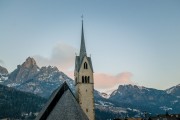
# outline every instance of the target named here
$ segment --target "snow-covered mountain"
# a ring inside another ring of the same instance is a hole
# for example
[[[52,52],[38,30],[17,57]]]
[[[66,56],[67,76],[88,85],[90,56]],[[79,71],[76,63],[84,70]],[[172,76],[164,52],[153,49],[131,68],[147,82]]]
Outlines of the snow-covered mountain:
[[[111,112],[116,115],[115,113],[120,112],[122,113],[117,114],[123,116],[127,114],[130,116],[137,116],[135,117],[142,116],[144,112],[145,111],[153,115],[162,113],[161,114],[166,113],[164,112],[168,110],[171,113],[180,113],[180,98],[176,97],[175,95],[169,94],[164,90],[159,90],[151,88],[141,87],[143,86],[131,85],[120,85],[117,90],[116,90],[107,98],[105,93],[99,95],[104,99],[97,100],[96,103],[96,107],[99,107],[98,109],[105,112]],[[176,86],[176,91],[180,90],[180,88]],[[100,108],[98,105],[101,105]]]
[[[180,85],[175,86],[166,90],[160,90],[133,85],[120,85],[117,90],[114,90],[111,94],[107,93],[101,93],[95,90],[94,94],[95,98],[96,118],[100,120],[103,119],[108,119],[128,116],[135,117],[139,117],[143,115],[144,111],[146,111],[152,115],[163,113],[165,113],[165,110],[169,110],[170,113],[180,113],[180,100],[179,96],[180,92]],[[54,90],[58,88],[64,81],[66,81],[74,93],[75,91],[74,80],[71,79],[66,75],[55,67],[50,66],[46,67],[39,67],[34,59],[29,57],[22,65],[18,65],[16,69],[12,73],[8,73],[5,68],[0,69],[0,75],[1,84],[18,89],[18,90],[32,93],[38,95],[42,97],[48,98]]]
[[[35,60],[32,58],[28,57],[25,62],[21,65],[18,65],[16,69],[11,73],[9,75],[7,80],[2,83],[3,84],[9,87],[12,87],[22,91],[33,93],[42,97],[48,98],[55,89],[57,89],[65,80],[69,85],[73,92],[74,90],[74,81],[67,76],[62,72],[61,72],[56,68],[58,67],[47,66],[49,67],[38,67]]]
[[[156,105],[159,100],[160,103],[159,104],[163,102],[169,101],[171,99],[175,99],[175,97],[167,94],[166,91],[154,89],[152,88],[141,87],[134,85],[120,85],[117,90],[114,91],[111,95],[109,99],[118,101],[119,102],[124,102],[134,104],[134,103],[138,104],[138,103],[142,105],[143,104],[151,104],[153,105],[155,101]],[[143,103],[144,102],[146,103]]]
[[[180,84],[177,85],[172,87],[168,89],[166,89],[166,91],[167,93],[175,96],[179,98],[180,98]]]

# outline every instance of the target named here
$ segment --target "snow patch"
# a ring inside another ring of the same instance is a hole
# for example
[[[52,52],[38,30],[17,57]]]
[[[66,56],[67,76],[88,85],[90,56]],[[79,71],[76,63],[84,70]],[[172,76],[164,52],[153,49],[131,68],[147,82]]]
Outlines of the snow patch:
[[[166,106],[164,106],[160,107],[161,110],[168,111],[173,109]]]
[[[132,111],[136,112],[140,112],[140,111],[136,109],[132,109]]]
[[[171,94],[174,89],[174,87],[171,88],[166,91],[168,93],[166,94]]]
[[[113,96],[117,93],[117,90],[116,90],[110,95]]]
[[[9,87],[15,87],[21,84],[13,83],[11,84],[6,85]]]
[[[104,93],[100,93],[100,96],[107,99],[110,97],[110,94]]]
[[[178,100],[175,100],[170,102],[173,104],[174,104],[178,102]]]
[[[108,111],[119,114],[124,113],[122,114],[127,114],[127,109],[126,108],[118,107],[109,106],[97,105],[97,103],[95,107],[99,109],[100,110],[104,111]]]
[[[8,76],[3,74],[0,74],[0,82],[3,82],[7,80],[8,78]]]
[[[112,106],[115,105],[109,102],[99,101],[98,101],[100,104],[100,105],[107,106]]]

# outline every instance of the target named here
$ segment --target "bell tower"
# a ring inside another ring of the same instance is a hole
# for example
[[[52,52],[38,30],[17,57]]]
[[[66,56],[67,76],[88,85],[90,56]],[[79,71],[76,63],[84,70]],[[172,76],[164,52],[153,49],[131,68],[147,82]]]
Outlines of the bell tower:
[[[83,23],[83,19],[82,21],[82,25],[81,42],[80,51],[79,56],[76,56],[75,63],[75,68],[74,75],[75,79],[76,97],[80,105],[84,112],[90,120],[95,120],[94,102],[94,83],[93,72],[93,68],[91,60],[91,57],[88,57],[86,51],[84,35]]]

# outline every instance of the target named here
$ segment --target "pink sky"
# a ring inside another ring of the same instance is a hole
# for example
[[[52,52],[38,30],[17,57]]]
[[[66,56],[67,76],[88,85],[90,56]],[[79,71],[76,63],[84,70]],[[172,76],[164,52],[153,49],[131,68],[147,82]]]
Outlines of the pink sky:
[[[128,72],[122,72],[124,73],[120,73],[116,75],[112,75],[107,73],[94,73],[94,85],[95,89],[96,89],[103,92],[104,91],[105,91],[118,88],[119,85],[129,84],[133,84],[132,80],[131,82],[132,75],[133,77],[132,73]],[[73,79],[74,79],[74,72],[72,71],[67,72],[69,71],[65,72],[67,75]]]
[[[63,45],[62,43],[57,45],[53,48],[51,56],[47,58],[39,55],[34,56],[36,60],[38,65],[43,66],[51,65],[54,66],[58,67],[58,69],[66,74],[71,78],[74,79],[74,69],[75,53],[77,50],[71,46],[64,44]],[[95,89],[102,91],[109,89],[113,89],[118,87],[118,85],[123,84],[130,84],[132,83],[131,79],[132,75],[132,73],[128,72],[123,72],[116,75],[112,75],[107,73],[96,73],[95,71],[94,76],[94,83]]]

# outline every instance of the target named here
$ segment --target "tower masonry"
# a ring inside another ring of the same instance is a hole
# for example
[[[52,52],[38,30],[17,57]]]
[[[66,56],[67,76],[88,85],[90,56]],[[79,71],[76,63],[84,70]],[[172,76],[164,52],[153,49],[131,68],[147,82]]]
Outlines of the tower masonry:
[[[74,75],[75,79],[76,97],[80,105],[84,112],[90,120],[95,120],[94,102],[94,83],[93,72],[93,68],[91,60],[91,57],[88,57],[86,51],[84,35],[83,23],[83,19],[82,21],[82,25],[81,42],[80,51],[79,56],[76,56],[75,63],[75,68]]]

